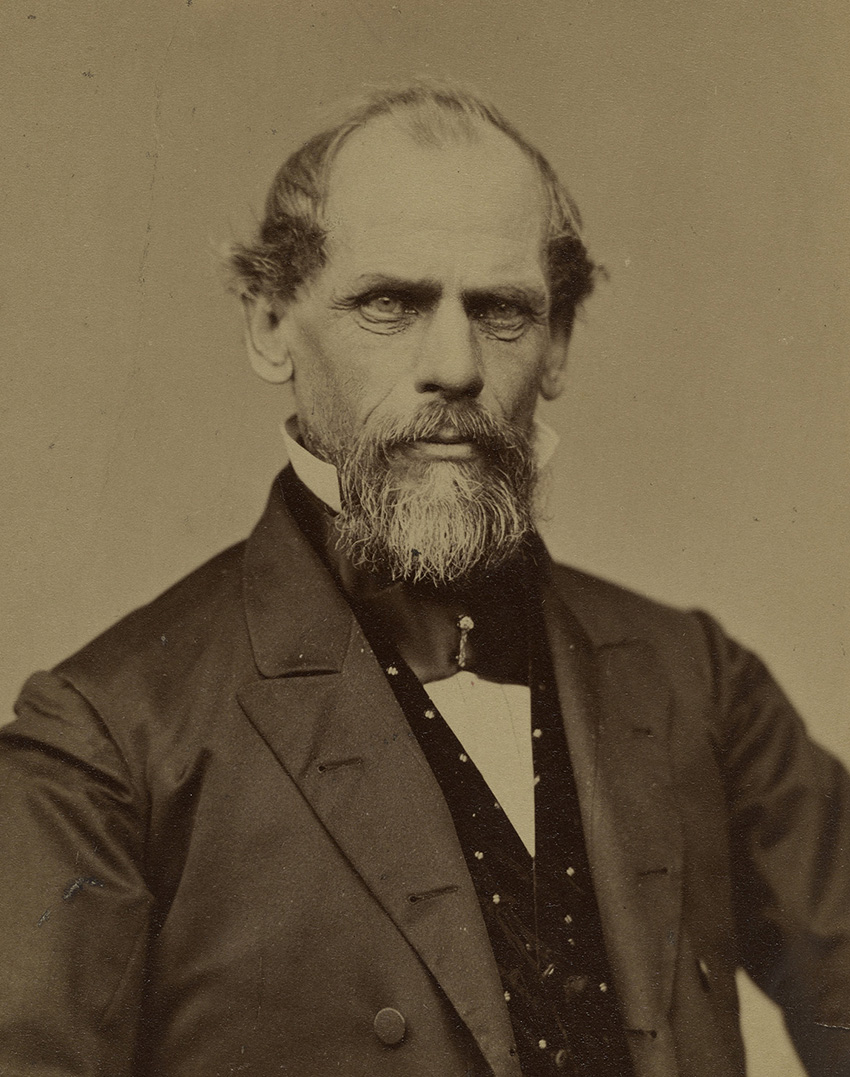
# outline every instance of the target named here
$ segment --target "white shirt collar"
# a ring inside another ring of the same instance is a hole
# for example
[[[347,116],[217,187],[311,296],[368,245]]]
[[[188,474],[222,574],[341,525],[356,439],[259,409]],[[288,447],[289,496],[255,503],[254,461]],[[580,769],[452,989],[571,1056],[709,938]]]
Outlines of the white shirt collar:
[[[299,441],[297,415],[292,415],[280,426],[291,465],[301,482],[317,497],[336,513],[341,512],[341,496],[337,469],[331,464],[321,460],[306,449]],[[541,471],[550,461],[558,446],[559,437],[550,426],[535,416],[533,423],[533,444],[538,467]]]
[[[337,468],[333,465],[321,460],[306,449],[299,441],[297,415],[291,415],[280,427],[290,462],[297,476],[306,487],[332,510],[337,513],[341,512],[341,498]]]

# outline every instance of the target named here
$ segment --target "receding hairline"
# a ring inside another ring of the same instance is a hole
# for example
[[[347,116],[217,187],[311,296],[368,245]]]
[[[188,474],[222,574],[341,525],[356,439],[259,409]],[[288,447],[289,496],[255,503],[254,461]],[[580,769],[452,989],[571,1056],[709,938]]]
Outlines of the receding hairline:
[[[540,200],[541,214],[545,217],[550,207],[544,177],[532,156],[506,132],[483,119],[462,117],[470,123],[454,125],[436,138],[430,124],[425,132],[405,122],[405,117],[394,114],[381,114],[352,130],[335,148],[327,163],[321,209],[325,210],[337,190],[345,190],[345,179],[338,181],[336,175],[341,165],[345,171],[362,163],[364,142],[367,154],[373,150],[377,154],[388,149],[391,154],[394,142],[406,142],[427,153],[431,151],[437,154],[455,149],[473,148],[490,149],[505,157],[506,170],[513,171],[521,185],[535,188]],[[520,170],[526,170],[528,176],[519,176]]]
[[[353,101],[341,102],[335,113],[335,120],[311,137],[284,162],[269,192],[269,203],[273,199],[278,179],[288,171],[288,165],[306,153],[316,165],[309,191],[303,191],[313,202],[315,210],[321,210],[329,190],[330,175],[338,155],[351,139],[376,126],[394,127],[423,147],[440,147],[452,144],[475,143],[492,130],[503,135],[534,166],[548,202],[553,231],[560,232],[564,228],[578,236],[581,232],[581,219],[578,208],[544,154],[511,123],[495,105],[475,90],[449,80],[419,78],[399,87],[373,86]],[[315,156],[309,152],[314,146],[318,151]],[[273,207],[267,202],[267,213]]]

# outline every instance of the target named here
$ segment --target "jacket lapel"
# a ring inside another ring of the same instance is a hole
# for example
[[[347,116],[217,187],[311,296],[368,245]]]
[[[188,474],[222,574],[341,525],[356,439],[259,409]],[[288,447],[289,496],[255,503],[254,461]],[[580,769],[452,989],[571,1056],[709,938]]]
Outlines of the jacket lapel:
[[[390,688],[349,607],[320,560],[290,518],[278,491],[247,545],[245,571],[246,616],[258,667],[263,678],[242,688],[237,695],[244,710],[345,856],[428,968],[465,1023],[496,1074],[513,1077],[520,1072],[508,1054],[513,1040],[490,944],[447,805]]]
[[[550,580],[544,589],[544,611],[581,808],[584,830],[610,962],[623,1006],[626,1026],[635,1031],[656,1032],[666,1024],[671,995],[681,910],[683,840],[667,754],[671,709],[670,688],[651,647],[643,640],[618,638],[576,620]]]

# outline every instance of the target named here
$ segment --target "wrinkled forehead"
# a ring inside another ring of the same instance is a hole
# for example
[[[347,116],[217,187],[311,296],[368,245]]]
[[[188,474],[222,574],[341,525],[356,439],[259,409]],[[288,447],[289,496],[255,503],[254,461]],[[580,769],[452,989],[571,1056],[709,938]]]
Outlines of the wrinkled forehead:
[[[506,135],[489,124],[475,122],[469,130],[451,133],[437,141],[418,139],[391,117],[380,117],[354,133],[343,144],[331,168],[323,217],[331,245],[336,234],[351,240],[376,229],[382,232],[398,228],[409,234],[432,230],[449,231],[461,226],[466,232],[499,233],[512,243],[523,237],[540,249],[548,226],[548,205],[540,172],[526,153]]]

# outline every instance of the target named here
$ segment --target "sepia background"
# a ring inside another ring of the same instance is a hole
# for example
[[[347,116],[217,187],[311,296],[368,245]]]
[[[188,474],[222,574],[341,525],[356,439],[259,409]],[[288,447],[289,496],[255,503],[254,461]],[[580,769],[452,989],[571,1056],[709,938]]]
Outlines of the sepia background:
[[[236,301],[223,293],[216,261],[221,244],[250,231],[269,178],[283,156],[320,123],[327,105],[364,84],[421,75],[455,76],[490,96],[549,155],[581,204],[590,250],[609,270],[575,334],[568,393],[544,413],[563,438],[551,481],[546,534],[557,556],[673,603],[705,607],[766,658],[806,716],[814,735],[850,762],[850,725],[841,716],[848,693],[848,308],[848,18],[838,0],[808,8],[768,1],[500,0],[152,0],[136,5],[103,0],[5,0],[0,13],[3,177],[0,190],[2,359],[0,391],[2,601],[0,689],[9,706],[27,672],[53,663],[251,528],[284,456],[277,426],[288,400],[247,372]],[[771,1004],[743,983],[744,1020],[753,1077],[800,1074]]]

